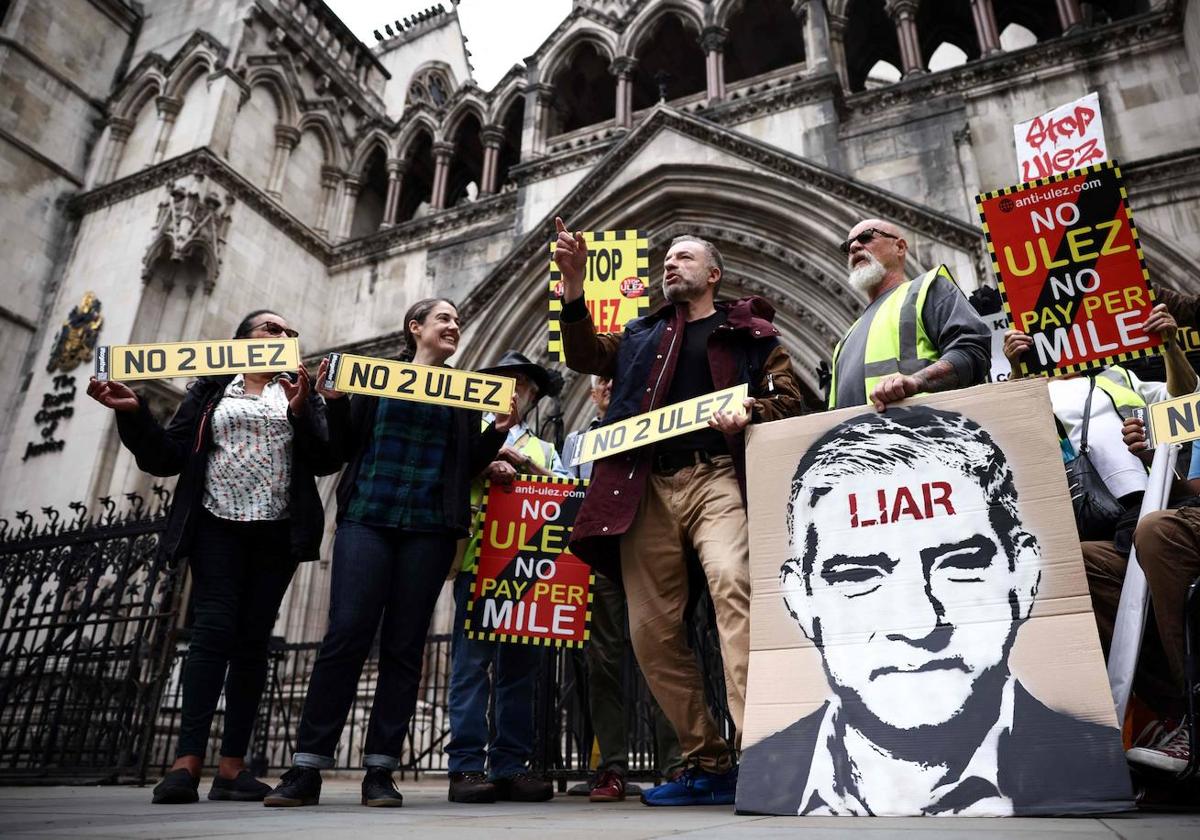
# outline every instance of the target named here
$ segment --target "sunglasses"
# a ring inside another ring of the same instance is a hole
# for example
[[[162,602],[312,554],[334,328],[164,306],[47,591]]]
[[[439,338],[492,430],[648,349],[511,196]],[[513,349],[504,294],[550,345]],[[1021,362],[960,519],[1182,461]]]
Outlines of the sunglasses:
[[[253,326],[247,329],[244,335],[248,335],[256,330],[261,330],[272,336],[285,335],[289,337],[296,338],[300,334],[296,330],[282,326],[276,322],[267,321]]]
[[[900,237],[874,228],[869,228],[850,238],[838,246],[843,254],[849,255],[852,244],[857,241],[859,244],[866,245],[878,236],[894,239],[900,239]]]

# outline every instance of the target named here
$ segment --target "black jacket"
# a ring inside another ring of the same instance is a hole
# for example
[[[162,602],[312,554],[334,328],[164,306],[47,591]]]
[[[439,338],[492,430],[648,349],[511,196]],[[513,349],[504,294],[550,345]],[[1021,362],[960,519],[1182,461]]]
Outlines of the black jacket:
[[[507,438],[507,434],[496,429],[494,423],[482,430],[482,413],[475,410],[453,408],[444,468],[443,501],[446,521],[458,536],[467,536],[470,520],[470,490],[472,481],[492,462]],[[340,522],[351,499],[363,457],[373,434],[379,398],[365,395],[353,396],[329,401],[327,409],[332,447],[340,463],[346,463],[337,488],[338,518]]]
[[[1018,683],[1015,688],[1012,730],[999,744],[999,791],[1011,799],[1015,816],[1092,813],[1128,810],[1133,804],[1130,778],[1123,752],[1120,732],[1116,728],[1083,721],[1044,706]],[[738,814],[797,815],[804,795],[820,729],[829,704],[824,704],[816,711],[743,751],[735,807]]]
[[[156,476],[180,475],[160,550],[170,557],[189,553],[202,500],[212,442],[211,417],[233,376],[201,378],[191,385],[171,421],[163,428],[154,418],[142,399],[136,412],[117,412],[117,427],[122,443],[134,454],[139,469]],[[340,465],[329,446],[329,437],[323,400],[314,393],[310,394],[308,411],[300,419],[287,412],[294,432],[289,514],[292,555],[302,562],[318,558],[324,528],[324,515],[314,476],[335,473]]]

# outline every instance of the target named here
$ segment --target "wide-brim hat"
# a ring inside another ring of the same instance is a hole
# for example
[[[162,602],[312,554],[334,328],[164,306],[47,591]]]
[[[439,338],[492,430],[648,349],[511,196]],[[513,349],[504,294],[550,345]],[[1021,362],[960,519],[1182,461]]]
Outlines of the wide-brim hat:
[[[539,397],[544,396],[555,397],[561,388],[561,378],[553,376],[546,368],[534,362],[520,352],[510,349],[505,352],[497,363],[483,369],[479,372],[509,376],[520,373],[528,377],[537,387]]]

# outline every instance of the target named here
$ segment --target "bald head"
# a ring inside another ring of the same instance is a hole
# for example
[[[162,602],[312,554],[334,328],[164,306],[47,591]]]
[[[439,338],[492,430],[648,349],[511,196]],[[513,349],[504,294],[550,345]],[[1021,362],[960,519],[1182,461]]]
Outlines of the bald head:
[[[850,244],[847,258],[851,285],[867,294],[871,300],[905,280],[904,267],[908,245],[903,230],[896,225],[883,219],[866,219],[855,225],[848,233],[847,240]]]

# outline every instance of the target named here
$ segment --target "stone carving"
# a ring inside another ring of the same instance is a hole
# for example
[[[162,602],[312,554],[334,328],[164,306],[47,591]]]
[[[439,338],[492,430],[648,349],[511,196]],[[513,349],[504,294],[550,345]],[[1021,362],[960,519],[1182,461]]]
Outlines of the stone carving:
[[[155,262],[163,258],[179,262],[195,256],[204,267],[206,291],[211,292],[218,276],[234,199],[206,182],[204,176],[195,176],[185,180],[177,181],[169,188],[167,197],[158,206],[154,239],[143,260],[142,281],[149,282]]]

